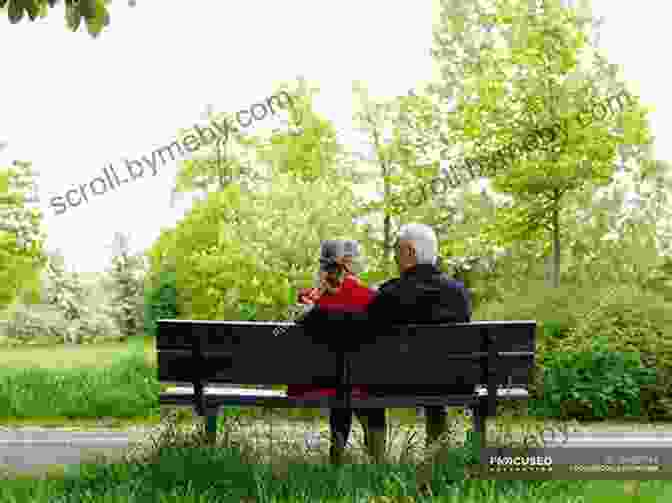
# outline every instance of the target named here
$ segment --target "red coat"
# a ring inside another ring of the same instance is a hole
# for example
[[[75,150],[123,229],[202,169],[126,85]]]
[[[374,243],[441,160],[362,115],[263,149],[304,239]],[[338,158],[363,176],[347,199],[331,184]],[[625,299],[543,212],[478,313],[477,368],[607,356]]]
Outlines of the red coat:
[[[364,311],[370,302],[374,299],[376,292],[362,285],[356,277],[350,275],[345,278],[341,287],[338,293],[329,295],[323,295],[316,303],[317,307],[329,309],[339,309],[339,305],[345,307],[351,310],[360,310]],[[294,384],[288,385],[287,395],[293,397],[300,396],[304,397],[309,396],[335,396],[337,391],[333,388],[318,388],[312,385]],[[362,386],[353,386],[352,392],[353,396],[361,396],[365,397],[367,394],[366,388]],[[305,296],[306,292],[300,292],[300,298]]]

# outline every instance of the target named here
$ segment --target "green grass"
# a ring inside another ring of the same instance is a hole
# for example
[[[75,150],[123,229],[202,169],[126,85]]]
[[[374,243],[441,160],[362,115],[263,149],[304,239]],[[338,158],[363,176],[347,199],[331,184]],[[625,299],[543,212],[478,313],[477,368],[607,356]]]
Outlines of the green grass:
[[[168,428],[153,439],[153,448],[140,454],[129,453],[123,462],[82,464],[79,473],[54,474],[42,479],[16,477],[0,482],[0,499],[3,503],[42,502],[160,502],[271,501],[292,503],[301,501],[346,502],[360,501],[507,502],[564,503],[579,502],[672,501],[672,482],[644,481],[638,484],[639,497],[626,494],[627,488],[622,481],[487,481],[472,479],[462,471],[452,471],[449,462],[461,450],[447,440],[439,445],[434,458],[427,456],[417,463],[389,457],[384,465],[373,465],[354,448],[348,454],[352,462],[338,469],[328,464],[326,454],[282,445],[265,447],[251,438],[234,439],[236,430],[265,413],[259,408],[240,409],[240,415],[219,418],[218,439],[216,447],[206,445],[202,431],[190,432],[182,430],[177,417],[161,418],[156,397],[160,387],[156,380],[156,363],[150,340],[135,338],[127,344],[54,348],[13,349],[2,353],[0,379],[0,424],[11,424],[65,420],[64,424],[99,417],[115,417],[127,422],[162,423]],[[64,369],[57,370],[64,359],[70,362]],[[409,438],[404,451],[414,448]],[[381,499],[380,494],[394,499]]]

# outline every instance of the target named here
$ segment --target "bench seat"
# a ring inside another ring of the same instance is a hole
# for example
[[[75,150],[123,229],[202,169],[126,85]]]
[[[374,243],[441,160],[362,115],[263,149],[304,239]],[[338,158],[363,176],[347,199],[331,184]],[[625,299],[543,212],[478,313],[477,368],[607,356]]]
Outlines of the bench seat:
[[[285,391],[279,390],[257,389],[234,387],[207,386],[203,389],[208,409],[218,409],[225,406],[253,406],[273,408],[330,408],[337,405],[336,400],[332,397],[300,398],[296,397],[288,398]],[[481,387],[472,395],[454,395],[448,394],[437,396],[426,395],[420,396],[391,395],[383,396],[372,396],[365,398],[352,397],[351,402],[352,408],[410,408],[435,405],[456,406],[464,406],[476,405],[479,397],[487,396],[487,388]],[[193,406],[195,393],[193,385],[171,388],[160,394],[160,404]],[[529,398],[528,390],[522,388],[501,388],[497,390],[497,398],[525,400]]]

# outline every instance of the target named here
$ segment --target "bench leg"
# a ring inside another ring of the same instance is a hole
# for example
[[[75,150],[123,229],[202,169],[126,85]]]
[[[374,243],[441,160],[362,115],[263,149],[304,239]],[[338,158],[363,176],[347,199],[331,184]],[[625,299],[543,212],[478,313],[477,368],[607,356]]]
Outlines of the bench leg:
[[[344,454],[345,450],[345,442],[343,437],[340,432],[333,432],[331,441],[330,450],[330,461],[332,465],[337,466],[341,466],[343,463]]]
[[[217,412],[209,412],[205,417],[205,425],[207,442],[210,444],[215,444],[216,438],[217,416]]]
[[[471,407],[472,413],[473,431],[479,435],[479,443],[481,448],[486,448],[486,407],[487,405],[485,401],[483,401]]]

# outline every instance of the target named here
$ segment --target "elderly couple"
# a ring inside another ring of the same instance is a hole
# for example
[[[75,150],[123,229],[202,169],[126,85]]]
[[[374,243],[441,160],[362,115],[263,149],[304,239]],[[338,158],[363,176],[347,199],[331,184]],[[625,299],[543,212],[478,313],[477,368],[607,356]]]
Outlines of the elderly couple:
[[[322,242],[319,275],[319,287],[299,292],[299,302],[314,306],[299,323],[309,324],[325,318],[325,314],[343,311],[366,312],[366,318],[382,328],[386,324],[406,324],[470,322],[471,308],[469,294],[463,284],[449,278],[438,269],[438,241],[432,228],[421,224],[409,224],[401,228],[396,244],[396,256],[400,277],[386,282],[376,291],[362,285],[352,270],[359,255],[357,241],[334,240]],[[365,443],[368,453],[376,463],[381,463],[385,449],[386,427],[385,409],[330,409],[331,442],[330,457],[333,464],[342,464],[342,456],[351,429],[353,412],[357,415],[365,433]],[[426,423],[427,445],[434,441],[445,431],[447,415],[444,407],[426,407]],[[335,389],[317,389],[309,385],[288,385],[288,396],[335,395]],[[359,386],[353,386],[353,396],[400,392],[398,385],[394,390]],[[413,388],[413,394],[441,394],[441,389]],[[473,392],[473,387],[465,392]]]

